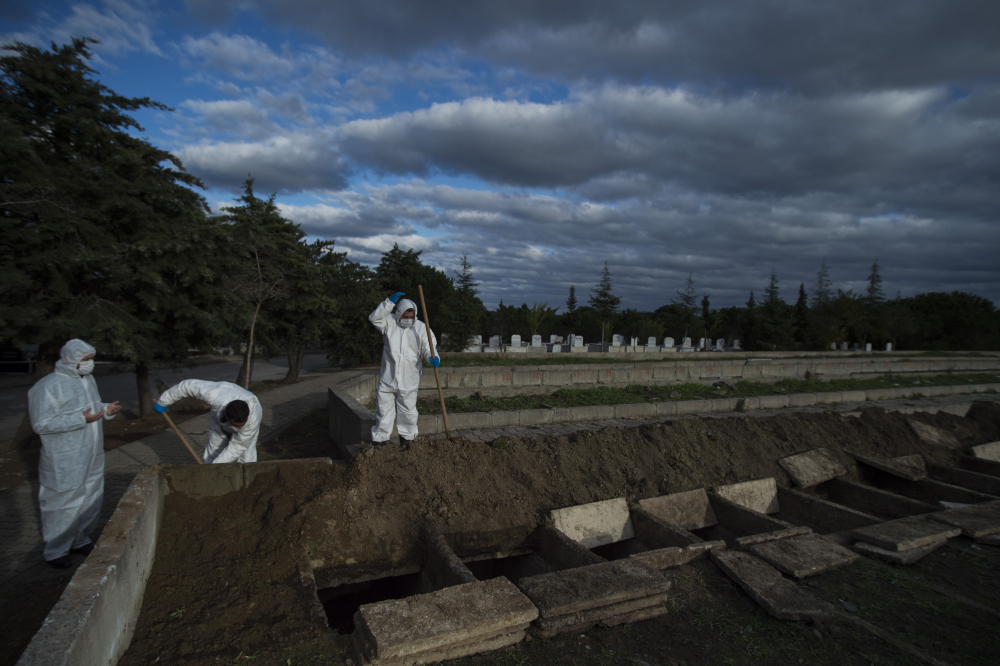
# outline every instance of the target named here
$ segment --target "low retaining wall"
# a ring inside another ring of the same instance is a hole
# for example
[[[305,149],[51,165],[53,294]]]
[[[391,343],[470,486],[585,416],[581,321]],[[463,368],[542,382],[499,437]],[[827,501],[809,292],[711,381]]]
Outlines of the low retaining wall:
[[[375,416],[364,404],[374,396],[378,385],[378,375],[366,375],[341,384],[335,389],[328,389],[329,419],[329,434],[336,443],[343,456],[349,459],[358,453],[360,449],[371,443],[371,431],[377,422]]]
[[[180,492],[196,497],[224,495],[248,486],[257,475],[286,465],[333,464],[329,457],[291,461],[277,461],[243,464],[237,463],[213,465],[153,465],[142,470],[135,478],[103,531],[92,553],[77,570],[57,603],[18,661],[16,666],[114,666],[125,652],[131,640],[141,608],[146,584],[152,568],[165,498],[171,492]]]
[[[978,358],[921,358],[917,359],[876,358],[866,357],[799,359],[751,359],[693,360],[602,364],[582,364],[519,366],[479,366],[459,368],[442,368],[439,374],[447,396],[466,397],[477,391],[492,395],[514,395],[584,385],[626,386],[630,384],[675,384],[693,382],[709,383],[721,380],[771,382],[787,378],[802,378],[808,375],[817,378],[871,377],[892,374],[911,374],[1000,371],[1000,357]],[[421,398],[436,395],[436,384],[432,373],[424,373],[420,382]]]

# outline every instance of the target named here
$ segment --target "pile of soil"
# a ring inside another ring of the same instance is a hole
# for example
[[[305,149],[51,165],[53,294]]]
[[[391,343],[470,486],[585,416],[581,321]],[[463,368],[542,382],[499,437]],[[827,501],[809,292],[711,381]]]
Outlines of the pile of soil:
[[[930,464],[953,464],[958,452],[921,441],[906,421],[911,417],[951,432],[964,446],[1000,439],[1000,404],[978,403],[964,419],[947,414],[902,416],[873,407],[857,418],[829,412],[753,418],[701,418],[525,440],[505,438],[486,444],[451,440],[420,440],[405,448],[380,446],[342,466],[296,469],[289,467],[257,478],[248,489],[222,497],[194,500],[179,493],[169,493],[157,553],[134,639],[122,665],[151,664],[167,653],[171,663],[216,663],[234,656],[315,639],[324,629],[308,616],[309,595],[297,569],[305,556],[315,570],[374,571],[418,561],[417,543],[424,523],[437,522],[448,535],[488,534],[494,542],[531,532],[551,509],[618,497],[634,500],[692,489],[773,476],[781,486],[791,485],[777,459],[822,446],[850,469],[855,468],[844,448],[882,456],[921,453]]]

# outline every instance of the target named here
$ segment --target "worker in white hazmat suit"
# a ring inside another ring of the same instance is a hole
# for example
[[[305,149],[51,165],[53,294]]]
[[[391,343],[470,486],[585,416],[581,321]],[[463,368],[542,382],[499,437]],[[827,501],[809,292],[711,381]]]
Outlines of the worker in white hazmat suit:
[[[253,393],[233,383],[191,379],[182,381],[165,391],[154,405],[154,409],[161,414],[172,404],[181,398],[190,397],[199,399],[210,404],[209,437],[203,456],[204,463],[253,462],[257,460],[256,446],[262,418],[262,409],[258,400]]]
[[[372,442],[384,442],[389,439],[394,423],[402,440],[411,441],[418,435],[416,402],[422,368],[421,358],[426,359],[434,368],[440,365],[439,357],[431,355],[429,336],[434,335],[423,323],[416,319],[417,307],[409,298],[400,300],[404,293],[398,292],[381,303],[369,317],[369,321],[382,333],[384,342],[377,397],[376,424],[372,429]],[[436,347],[436,338],[432,338]]]
[[[28,392],[29,414],[33,429],[41,438],[42,446],[39,464],[39,498],[45,559],[53,568],[64,569],[71,566],[70,552],[89,555],[93,547],[88,535],[96,526],[103,505],[104,479],[103,420],[113,418],[121,409],[118,402],[106,403],[102,402],[93,376],[95,348],[81,340],[75,339],[64,344],[53,372],[39,380]]]

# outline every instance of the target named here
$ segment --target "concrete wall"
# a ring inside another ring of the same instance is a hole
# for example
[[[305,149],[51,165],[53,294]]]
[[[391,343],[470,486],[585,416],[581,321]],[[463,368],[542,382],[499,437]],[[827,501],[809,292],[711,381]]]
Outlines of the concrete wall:
[[[662,385],[693,382],[702,383],[745,380],[759,382],[773,382],[788,378],[803,378],[807,375],[819,379],[872,377],[890,374],[933,374],[955,372],[981,372],[1000,371],[1000,357],[966,358],[921,358],[862,357],[799,359],[751,359],[713,358],[708,359],[604,364],[578,364],[523,366],[477,366],[458,368],[442,368],[439,373],[446,396],[466,397],[477,391],[493,396],[551,392],[558,389],[584,385],[626,386],[630,384]],[[420,397],[432,397],[437,394],[433,373],[424,373],[421,379]]]
[[[329,419],[329,433],[344,456],[350,458],[357,454],[359,448],[371,442],[371,430],[376,422],[375,416],[363,405],[374,396],[379,381],[376,374],[357,378],[340,386],[336,389],[328,389]]]
[[[146,468],[136,476],[102,533],[92,553],[77,570],[64,592],[19,660],[16,666],[115,666],[128,647],[140,612],[145,589],[153,563],[166,494],[179,491],[194,497],[219,496],[249,486],[258,475],[288,465],[331,465],[330,458],[300,460],[264,462],[247,464],[193,465],[154,465]]]

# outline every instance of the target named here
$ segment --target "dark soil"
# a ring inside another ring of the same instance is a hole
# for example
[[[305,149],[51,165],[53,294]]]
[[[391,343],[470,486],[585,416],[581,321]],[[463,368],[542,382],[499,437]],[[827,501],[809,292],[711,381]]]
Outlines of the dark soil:
[[[790,483],[777,459],[823,445],[850,469],[854,467],[843,448],[887,456],[922,453],[929,463],[951,464],[958,453],[919,441],[902,415],[874,408],[855,418],[831,413],[743,418],[700,418],[530,440],[507,438],[488,444],[452,440],[419,440],[405,449],[383,445],[345,465],[319,469],[285,469],[258,477],[248,489],[227,496],[193,500],[179,493],[169,493],[156,558],[136,634],[122,664],[218,664],[253,655],[257,663],[283,663],[292,650],[305,650],[317,659],[346,657],[346,640],[317,625],[307,614],[308,590],[299,580],[298,566],[304,555],[318,573],[377,571],[419,561],[416,545],[423,523],[438,522],[463,556],[483,544],[518,540],[540,523],[550,509],[617,497],[633,500],[696,488],[772,476],[784,486]],[[650,629],[641,641],[627,637],[635,628],[589,632],[583,638],[607,649],[623,634],[633,650],[620,659],[613,654],[576,663],[799,663],[911,663],[869,637],[844,628],[845,653],[815,657],[808,637],[816,634],[752,613],[753,604],[731,589],[723,602],[636,626]],[[1000,404],[975,405],[968,417],[917,415],[919,419],[955,433],[967,445],[1000,439]],[[561,663],[548,653],[559,640],[519,645],[506,662],[494,654],[481,663]],[[713,590],[729,584],[716,581],[700,583]]]

